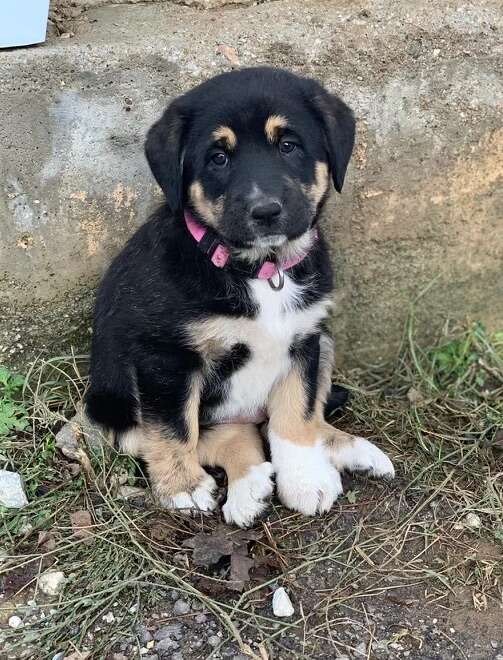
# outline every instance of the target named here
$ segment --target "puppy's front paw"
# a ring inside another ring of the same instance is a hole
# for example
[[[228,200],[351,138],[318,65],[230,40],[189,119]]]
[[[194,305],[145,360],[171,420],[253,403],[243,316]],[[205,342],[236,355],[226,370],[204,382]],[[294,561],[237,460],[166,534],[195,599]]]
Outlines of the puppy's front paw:
[[[213,495],[217,488],[216,481],[208,474],[205,475],[194,489],[190,491],[184,491],[171,495],[164,493],[162,484],[157,484],[154,491],[160,504],[163,508],[181,510],[192,512],[202,511],[207,512],[214,510],[217,505],[217,503]]]
[[[328,454],[333,465],[340,471],[345,470],[352,472],[362,471],[363,472],[368,472],[371,476],[392,479],[395,475],[395,471],[392,463],[388,456],[374,444],[363,438],[354,436],[349,442],[338,444],[326,444]]]
[[[276,473],[276,481],[279,498],[286,507],[311,516],[328,511],[342,491],[342,486],[340,474],[331,464],[321,439],[314,446],[300,446],[282,438],[273,432],[269,433],[272,460]]]
[[[229,524],[234,524],[240,527],[249,527],[268,506],[268,499],[271,495],[273,490],[273,483],[271,479],[273,472],[272,463],[264,462],[250,468],[245,476],[230,483],[227,496],[227,500],[222,509],[225,521]]]

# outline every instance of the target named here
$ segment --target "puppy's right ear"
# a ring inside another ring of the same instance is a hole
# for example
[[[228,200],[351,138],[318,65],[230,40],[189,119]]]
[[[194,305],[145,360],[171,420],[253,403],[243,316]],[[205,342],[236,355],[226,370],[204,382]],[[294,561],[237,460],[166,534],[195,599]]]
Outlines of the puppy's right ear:
[[[168,107],[162,116],[148,131],[145,146],[146,157],[152,172],[157,182],[163,191],[170,209],[174,212],[182,208],[183,200],[182,182],[183,178],[183,151],[182,147],[187,128],[188,118],[184,110],[182,97],[173,101]]]

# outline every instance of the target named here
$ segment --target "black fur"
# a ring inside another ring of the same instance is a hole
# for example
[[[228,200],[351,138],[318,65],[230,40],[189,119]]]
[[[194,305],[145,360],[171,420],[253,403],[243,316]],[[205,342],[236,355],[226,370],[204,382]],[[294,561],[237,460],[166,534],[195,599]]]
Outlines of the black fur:
[[[217,269],[198,248],[183,221],[183,209],[188,207],[201,223],[208,224],[208,218],[196,208],[189,194],[190,184],[199,180],[210,203],[223,198],[223,211],[213,228],[231,249],[251,246],[256,237],[281,232],[293,241],[317,222],[326,196],[313,211],[303,189],[315,182],[315,163],[328,162],[336,189],[340,191],[354,140],[354,118],[345,103],[328,94],[318,83],[276,69],[258,68],[222,74],[172,102],[160,120],[148,132],[145,151],[153,173],[166,196],[166,203],[134,235],[109,268],[100,287],[95,312],[87,412],[94,420],[120,433],[142,420],[160,423],[181,440],[188,437],[184,412],[193,375],[204,373],[204,358],[191,343],[186,329],[196,321],[218,316],[254,318],[257,312],[244,277],[236,269]],[[321,235],[306,258],[287,273],[294,281],[306,285],[300,305],[308,306],[328,295],[333,285],[327,245]],[[237,345],[207,374],[202,391],[200,415],[202,421],[211,416],[211,409],[226,396],[226,380],[250,358],[247,345]],[[256,182],[263,194],[281,199],[282,213],[266,228],[250,223],[251,211],[248,195],[251,181]],[[226,171],[213,167],[212,154],[223,147],[211,145],[211,132],[221,125],[232,125],[238,136],[238,146]],[[269,114],[287,116],[289,124],[286,139],[298,142],[293,154],[285,154],[264,140],[263,125]],[[314,406],[316,365],[306,366],[310,407]],[[315,336],[304,341],[304,349],[315,353]],[[274,258],[274,248],[263,257]]]

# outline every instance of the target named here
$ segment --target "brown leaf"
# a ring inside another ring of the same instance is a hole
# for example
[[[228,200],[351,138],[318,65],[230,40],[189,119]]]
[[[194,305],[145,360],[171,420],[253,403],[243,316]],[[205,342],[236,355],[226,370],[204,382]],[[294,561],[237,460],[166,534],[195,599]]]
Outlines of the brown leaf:
[[[93,535],[91,530],[92,526],[92,521],[89,511],[82,510],[70,514],[70,516],[73,532],[75,537],[83,539],[88,544],[93,542]]]
[[[237,51],[236,49],[230,46],[223,44],[217,45],[217,51],[221,54],[230,62],[232,66],[236,67],[240,67],[240,62]]]
[[[201,532],[183,542],[183,546],[193,548],[193,561],[195,565],[208,567],[217,563],[222,557],[231,555],[233,548],[232,540],[227,536],[221,533],[217,530],[212,534],[208,534]]]
[[[39,532],[38,536],[37,545],[41,551],[45,553],[54,550],[56,546],[56,542],[54,536],[49,532],[44,530]]]
[[[149,534],[152,539],[158,541],[164,541],[168,536],[169,531],[167,527],[161,523],[156,523],[151,525],[149,529]]]
[[[243,554],[235,552],[231,556],[230,587],[238,591],[243,591],[245,584],[250,578],[249,573],[250,570],[255,564],[254,560]]]

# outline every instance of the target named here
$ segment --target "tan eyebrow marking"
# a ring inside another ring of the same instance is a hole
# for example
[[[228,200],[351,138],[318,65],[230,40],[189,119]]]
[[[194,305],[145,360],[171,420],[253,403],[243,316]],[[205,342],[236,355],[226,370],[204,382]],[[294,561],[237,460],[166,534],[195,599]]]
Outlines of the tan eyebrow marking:
[[[272,115],[268,117],[265,123],[265,133],[267,138],[269,142],[273,143],[278,139],[280,130],[286,128],[288,122],[286,118],[282,115]]]
[[[237,137],[234,131],[230,127],[222,125],[213,131],[212,135],[213,141],[223,141],[227,149],[232,150],[236,149],[237,141]]]

